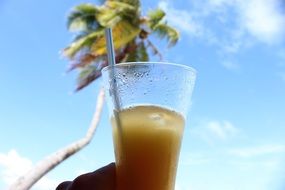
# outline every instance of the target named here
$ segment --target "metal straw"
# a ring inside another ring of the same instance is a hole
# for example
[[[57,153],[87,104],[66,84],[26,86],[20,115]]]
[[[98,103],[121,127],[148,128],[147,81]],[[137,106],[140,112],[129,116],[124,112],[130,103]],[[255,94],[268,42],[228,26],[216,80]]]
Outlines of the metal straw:
[[[125,145],[124,147],[125,143],[123,137],[123,131],[120,118],[119,116],[120,106],[119,98],[117,88],[117,82],[115,76],[116,78],[115,67],[116,62],[115,59],[115,54],[112,36],[112,32],[111,28],[107,28],[106,30],[105,28],[105,34],[107,46],[107,48],[108,62],[111,67],[110,72],[111,72],[110,76],[111,80],[111,84],[110,91],[114,98],[113,99],[115,110],[113,111],[114,115],[114,117],[118,130],[119,136],[119,140],[122,146],[121,145],[121,150],[123,153],[125,158],[127,158],[127,155],[124,149]],[[127,168],[126,169],[126,173],[127,171],[129,178],[130,176],[130,181],[132,184],[132,172]]]
[[[111,66],[110,73],[109,77],[110,77],[111,80],[110,89],[111,96],[113,96],[112,100],[113,100],[115,110],[114,108],[113,112],[115,121],[118,129],[120,140],[122,145],[124,145],[123,137],[122,136],[123,132],[121,122],[119,115],[120,107],[119,97],[118,94],[116,77],[115,68],[116,61],[115,60],[115,54],[112,36],[112,30],[111,28],[107,28],[106,30],[105,28],[105,34],[107,46],[107,53],[109,66]]]
[[[106,27],[105,32],[107,47],[107,52],[109,65],[110,65],[114,66],[116,61],[115,60],[115,55],[113,43],[112,34],[112,30],[111,28],[107,28]]]
[[[108,62],[111,67],[110,72],[111,70],[111,81],[112,79],[111,88],[111,92],[114,97],[114,103],[115,109],[116,111],[120,111],[120,107],[119,100],[117,92],[117,87],[115,75],[115,65],[116,63],[115,58],[115,54],[113,42],[112,35],[112,30],[111,28],[107,28],[106,30],[105,28],[105,34],[107,46],[107,52]],[[116,118],[114,119],[118,120],[118,118]],[[117,114],[115,114],[115,117],[116,117]]]
[[[114,117],[118,130],[120,138],[122,145],[124,144],[122,136],[123,133],[121,125],[120,116],[119,118],[120,104],[118,94],[116,77],[115,68],[116,61],[115,60],[115,54],[112,36],[112,30],[111,28],[107,28],[105,31],[105,34],[107,46],[107,50],[108,62],[111,67],[110,72],[111,72],[109,76],[111,80],[110,88],[111,96],[113,96],[114,109],[113,111]]]

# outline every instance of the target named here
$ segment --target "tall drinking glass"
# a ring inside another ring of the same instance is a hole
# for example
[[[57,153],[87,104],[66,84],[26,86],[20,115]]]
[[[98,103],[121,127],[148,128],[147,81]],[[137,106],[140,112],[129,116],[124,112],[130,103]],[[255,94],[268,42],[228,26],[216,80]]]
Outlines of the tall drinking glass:
[[[124,63],[104,68],[102,72],[109,108],[113,130],[113,139],[116,162],[116,168],[117,190],[174,190],[176,174],[181,142],[187,113],[191,100],[191,96],[195,81],[196,74],[195,70],[189,67],[176,64],[147,62],[149,63]]]

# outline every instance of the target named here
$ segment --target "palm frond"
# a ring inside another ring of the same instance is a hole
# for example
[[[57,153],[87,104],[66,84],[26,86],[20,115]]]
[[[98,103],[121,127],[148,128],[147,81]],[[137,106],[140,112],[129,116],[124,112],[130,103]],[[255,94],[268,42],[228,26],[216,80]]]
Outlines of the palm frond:
[[[141,42],[138,46],[137,50],[139,57],[138,55],[138,60],[136,61],[142,61],[144,62],[149,61],[149,57],[147,51],[147,49],[144,42]]]
[[[81,68],[85,67],[89,65],[98,63],[106,58],[104,57],[106,56],[97,56],[90,53],[84,53],[84,54],[78,57],[79,58],[74,58],[71,63],[71,64],[68,70],[67,70],[68,72],[73,70],[77,68]]]
[[[121,19],[122,21],[125,17],[129,17],[128,21],[132,23],[133,23],[134,20],[138,20],[139,14],[138,16],[137,11],[134,6],[130,5],[126,3],[115,1],[105,1],[107,2],[103,5],[105,6],[100,7],[99,12],[96,16],[97,21],[99,22],[101,26],[108,27],[112,27],[117,24]]]
[[[154,29],[156,26],[157,25],[160,23],[165,16],[165,12],[164,11],[160,9],[156,9],[156,10],[149,11],[147,15],[148,16],[148,20],[147,24],[148,24],[150,29]]]
[[[126,60],[128,62],[133,62],[140,61],[144,62],[149,61],[149,55],[148,57],[147,46],[146,48],[145,44],[143,40],[142,42],[138,43],[135,49],[132,50],[134,51],[129,52],[129,53]]]
[[[136,7],[128,3],[126,3],[122,1],[106,1],[105,6],[109,8],[114,9],[119,12],[131,11],[135,12],[133,11],[136,11]]]
[[[147,40],[147,44],[146,48],[150,48],[153,54],[154,55],[158,56],[160,61],[163,60],[163,56],[162,55],[156,46],[148,39]]]
[[[116,63],[119,63],[123,61],[148,61],[151,54],[148,54],[152,51],[154,55],[159,56],[162,60],[162,56],[158,49],[149,39],[149,34],[156,34],[157,36],[168,40],[170,46],[175,45],[179,38],[179,34],[175,28],[173,28],[163,21],[166,13],[160,9],[156,9],[149,12],[145,17],[141,15],[140,6],[140,0],[106,0],[100,2],[104,3],[102,6],[98,6],[85,3],[75,7],[69,15],[67,25],[69,30],[77,32],[74,41],[67,47],[63,50],[62,54],[71,60],[71,65],[70,70],[76,69],[80,72],[78,76],[76,92],[83,89],[99,77],[100,77],[102,68],[108,65],[108,61],[106,59],[106,42],[104,32],[105,28],[111,27],[113,31],[113,36],[114,46],[116,53]]]
[[[153,32],[159,36],[159,37],[163,38],[167,38],[168,42],[169,42],[169,46],[172,46],[176,44],[179,38],[179,36],[180,36],[178,31],[174,28],[170,26],[165,23],[160,23],[158,24],[154,27]]]
[[[78,91],[82,89],[87,86],[99,77],[101,76],[101,71],[96,68],[98,67],[92,66],[88,66],[86,67],[80,71],[77,81],[77,84],[76,91]]]
[[[115,50],[116,50],[122,47],[131,41],[139,34],[140,30],[137,26],[134,26],[132,25],[128,22],[124,20],[123,20],[118,23],[118,24],[114,26],[113,31],[113,36],[114,46]],[[106,54],[106,41],[104,36],[98,38],[92,46],[91,48],[91,52],[96,55],[99,55]]]
[[[116,11],[108,8],[101,8],[99,13],[96,16],[96,18],[99,24],[104,27],[111,27],[113,26],[121,20],[121,18],[117,13]]]
[[[137,61],[137,56],[138,58],[136,48],[135,50],[128,53],[126,58],[126,62],[133,62]]]
[[[138,25],[139,23],[140,17],[140,13],[139,8],[131,4],[119,1],[108,1],[105,3],[106,7],[107,7],[112,10],[115,10],[115,14],[118,16],[119,16],[124,20],[129,20],[127,21],[134,25]]]
[[[97,38],[104,36],[104,29],[100,29],[83,36],[80,38],[71,43],[71,45],[67,47],[63,50],[63,54],[64,56],[69,58],[73,58],[75,54],[81,50],[81,49],[85,47],[89,47],[94,43]]]
[[[98,7],[95,6],[91,4],[85,3],[83,4],[81,4],[75,7],[69,15],[68,18],[67,26],[70,31],[84,31],[93,30],[97,28],[99,26],[97,21],[96,18],[96,14],[99,12]]]
[[[140,7],[140,0],[110,0],[108,1],[118,2],[122,2],[133,6],[137,9],[141,8]]]

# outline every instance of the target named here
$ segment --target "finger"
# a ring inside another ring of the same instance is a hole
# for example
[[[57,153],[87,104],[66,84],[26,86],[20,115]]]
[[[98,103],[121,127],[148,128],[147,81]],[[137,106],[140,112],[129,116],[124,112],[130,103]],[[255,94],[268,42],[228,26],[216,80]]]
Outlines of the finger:
[[[115,178],[115,163],[110,163],[110,164],[103,167],[99,169],[94,172],[90,173],[92,174],[100,176],[108,176],[114,178]]]
[[[69,185],[69,189],[67,190],[90,190],[90,188],[104,190],[114,190],[115,188],[115,165],[116,164],[112,163],[108,165],[95,171],[90,173],[84,174],[78,177]]]
[[[57,186],[56,190],[68,190],[68,188],[71,184],[73,182],[69,181],[64,181],[66,182],[63,182]]]

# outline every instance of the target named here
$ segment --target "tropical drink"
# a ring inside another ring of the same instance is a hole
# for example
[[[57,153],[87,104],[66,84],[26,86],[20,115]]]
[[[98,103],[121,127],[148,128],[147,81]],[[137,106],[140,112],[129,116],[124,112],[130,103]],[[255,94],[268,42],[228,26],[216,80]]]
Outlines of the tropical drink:
[[[155,106],[137,106],[131,108],[125,109],[119,112],[120,123],[121,131],[113,118],[113,135],[115,150],[117,173],[117,190],[174,190],[176,171],[184,125],[184,120],[181,115],[173,111],[163,108]]]
[[[181,65],[165,63],[149,63],[124,63],[106,67],[102,71],[104,82],[104,86],[108,102],[113,132],[113,138],[116,163],[116,170],[117,190],[174,190],[176,174],[181,142],[187,113],[189,108],[196,75],[195,70],[189,67]]]

